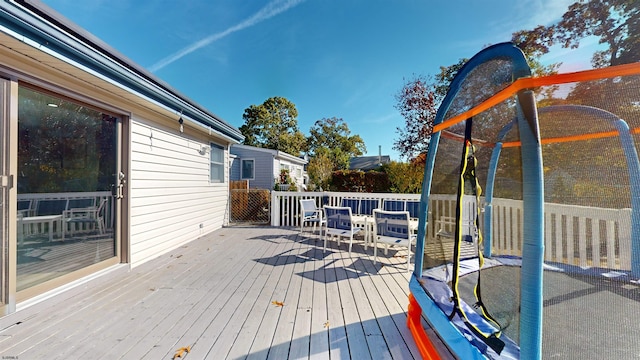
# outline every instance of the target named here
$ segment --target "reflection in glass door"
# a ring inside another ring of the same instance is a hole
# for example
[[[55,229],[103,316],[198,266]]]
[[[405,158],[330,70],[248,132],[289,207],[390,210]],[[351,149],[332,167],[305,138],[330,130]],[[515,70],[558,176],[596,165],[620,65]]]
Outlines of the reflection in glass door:
[[[95,269],[97,265],[109,260],[117,259],[117,252],[115,232],[115,200],[112,194],[116,177],[116,129],[119,119],[98,109],[21,84],[19,88],[18,107],[17,253],[16,287],[18,292],[30,289],[46,290],[57,282],[70,280],[79,272]]]

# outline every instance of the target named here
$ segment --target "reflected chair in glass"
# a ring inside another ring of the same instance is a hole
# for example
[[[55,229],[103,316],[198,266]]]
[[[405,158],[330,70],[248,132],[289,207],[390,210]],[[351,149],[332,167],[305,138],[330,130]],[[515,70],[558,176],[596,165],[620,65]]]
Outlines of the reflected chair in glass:
[[[349,237],[349,256],[351,256],[352,244],[354,235],[360,232],[363,228],[356,227],[352,219],[351,207],[346,207],[324,206],[324,208],[326,219],[326,224],[324,238],[324,251],[326,251],[326,245],[328,236],[337,237],[338,245],[339,246],[341,237]]]
[[[378,243],[385,244],[385,255],[387,255],[389,245],[403,247],[407,248],[407,271],[410,271],[411,245],[416,237],[411,230],[410,223],[410,215],[408,211],[387,211],[376,209],[374,212],[374,263],[377,263],[377,253]]]
[[[315,233],[316,225],[319,225],[320,229],[320,236],[322,236],[322,228],[326,221],[323,215],[323,209],[316,206],[316,201],[313,199],[300,199],[300,213],[301,218],[300,223],[300,233],[304,232],[303,231],[303,227],[305,223],[309,222],[313,223],[313,228],[312,232]]]
[[[105,234],[105,227],[104,212],[108,199],[103,197],[100,201],[98,206],[83,208],[76,208],[67,210],[63,212],[62,240],[64,240],[68,228],[71,228],[71,236],[79,229],[86,229],[91,225],[97,230],[99,234]]]

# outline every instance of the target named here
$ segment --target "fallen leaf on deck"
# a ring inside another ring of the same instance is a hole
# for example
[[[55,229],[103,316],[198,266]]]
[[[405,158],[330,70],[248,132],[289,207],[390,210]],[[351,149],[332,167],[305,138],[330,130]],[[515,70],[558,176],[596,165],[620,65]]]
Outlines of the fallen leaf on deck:
[[[271,302],[273,303],[272,304],[280,307],[284,306],[284,303],[280,301],[275,300]]]
[[[329,321],[328,321],[324,323],[324,327],[327,328],[329,327]]]
[[[184,255],[179,255],[175,258],[180,258]]]
[[[191,348],[189,347],[191,346],[186,346],[188,347],[184,347],[177,349],[175,355],[174,353],[173,359],[180,358],[182,358],[185,353],[189,353]]]

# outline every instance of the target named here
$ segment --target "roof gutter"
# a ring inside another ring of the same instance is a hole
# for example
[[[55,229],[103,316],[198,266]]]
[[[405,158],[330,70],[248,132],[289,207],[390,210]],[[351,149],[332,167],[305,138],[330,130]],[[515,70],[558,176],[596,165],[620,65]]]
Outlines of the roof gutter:
[[[38,1],[30,0],[2,0],[0,4],[0,23],[14,33],[8,33],[19,40],[53,56],[65,62],[78,64],[109,82],[136,94],[181,115],[184,119],[208,130],[209,134],[215,134],[237,144],[244,139],[239,130],[184,96],[101,41]]]

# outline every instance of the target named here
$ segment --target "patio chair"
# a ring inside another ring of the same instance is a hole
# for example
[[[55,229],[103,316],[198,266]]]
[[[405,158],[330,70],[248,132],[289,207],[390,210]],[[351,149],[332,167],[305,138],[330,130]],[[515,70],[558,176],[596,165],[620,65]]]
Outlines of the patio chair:
[[[313,233],[315,233],[316,225],[320,224],[320,236],[322,236],[322,227],[326,221],[324,217],[322,208],[317,208],[315,199],[300,199],[300,210],[301,214],[300,227],[300,234],[303,230],[304,223],[309,222],[313,223]]]
[[[107,198],[102,198],[98,206],[83,208],[77,208],[66,210],[63,213],[62,240],[64,241],[66,231],[69,225],[70,225],[72,235],[78,228],[84,228],[84,225],[94,225],[100,235],[105,233],[104,209],[108,200]]]
[[[347,207],[351,208],[351,211],[352,215],[359,214],[360,214],[360,199],[354,198],[342,198],[340,204],[341,207]]]
[[[326,251],[327,236],[337,236],[338,245],[340,245],[340,237],[349,237],[349,256],[351,256],[352,244],[354,235],[363,229],[362,228],[356,227],[352,220],[352,213],[350,207],[346,207],[324,206],[324,209],[326,217],[326,224],[324,238],[324,251]]]
[[[410,271],[411,245],[416,237],[411,230],[409,221],[410,215],[408,211],[386,211],[377,209],[373,211],[375,224],[374,229],[374,263],[377,263],[377,246],[379,242],[385,245],[385,255],[387,254],[389,245],[407,247],[407,271]]]
[[[33,206],[33,201],[31,200],[18,200],[17,203],[17,207],[18,215],[25,217],[31,216],[33,213],[32,204]]]
[[[383,201],[383,205],[382,209],[386,211],[405,211],[406,209],[405,210],[406,201],[404,200],[392,200],[386,199]]]

